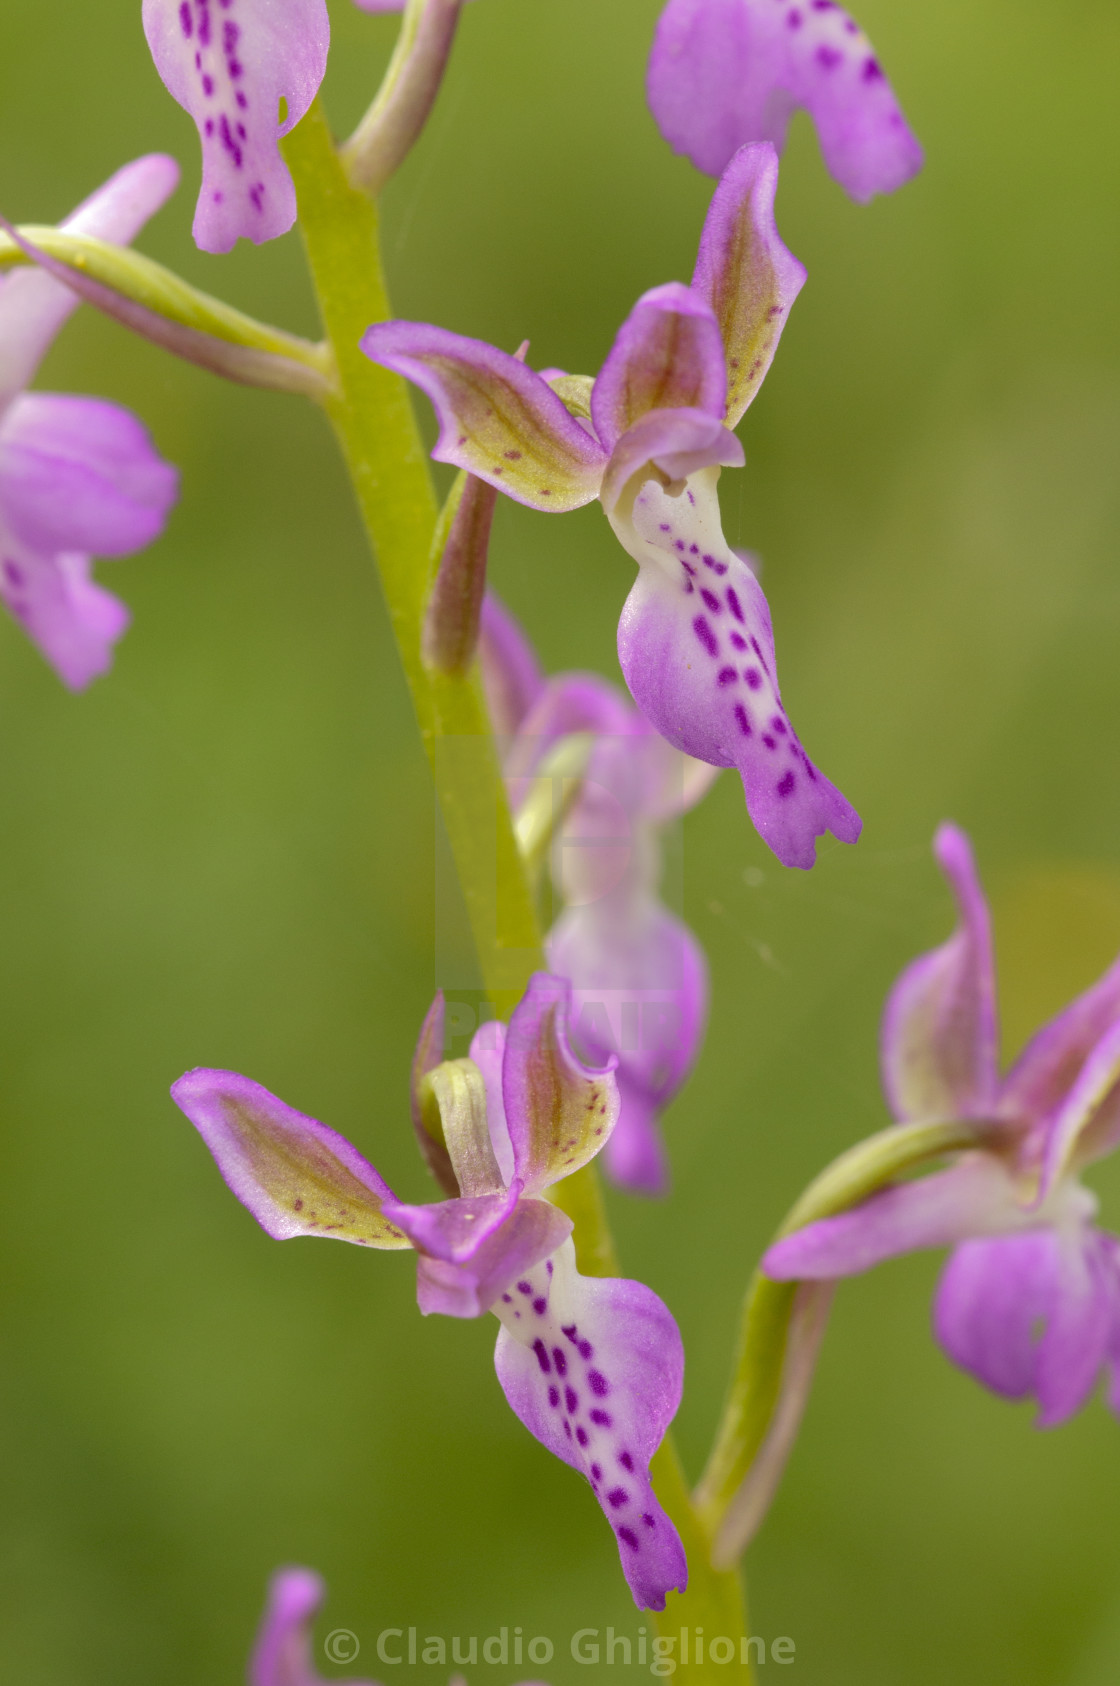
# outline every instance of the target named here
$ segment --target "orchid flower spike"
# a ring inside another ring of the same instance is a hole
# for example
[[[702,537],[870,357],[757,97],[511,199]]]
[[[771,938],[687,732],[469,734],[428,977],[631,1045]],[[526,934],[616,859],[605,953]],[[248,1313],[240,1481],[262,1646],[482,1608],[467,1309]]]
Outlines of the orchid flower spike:
[[[985,1148],[962,1153],[948,1169],[885,1189],[846,1213],[808,1225],[775,1244],[762,1263],[767,1274],[778,1279],[828,1279],[856,1274],[886,1259],[921,1247],[952,1246],[933,1309],[936,1335],[949,1357],[994,1391],[1010,1399],[1036,1398],[1040,1428],[1061,1423],[1085,1403],[1103,1366],[1110,1373],[1109,1406],[1120,1416],[1120,1240],[1095,1226],[1096,1199],[1080,1182],[1078,1172],[1120,1144],[1120,962],[1033,1037],[1004,1078],[998,1073],[996,1003],[989,914],[965,834],[946,824],[935,836],[935,854],[957,901],[959,926],[946,944],[907,967],[889,996],[883,1020],[882,1071],[889,1104],[900,1123],[960,1118],[990,1124]]]
[[[624,677],[642,713],[671,745],[708,764],[740,769],[751,819],[783,863],[808,869],[814,862],[814,839],[829,829],[843,841],[855,842],[861,823],[849,803],[811,764],[788,720],[779,694],[769,609],[755,575],[722,537],[717,487],[721,465],[743,465],[743,449],[731,430],[747,408],[773,356],[784,319],[804,280],[804,271],[778,238],[773,215],[778,159],[768,143],[737,152],[717,188],[706,220],[692,286],[666,285],[644,295],[624,323],[597,379],[536,373],[510,354],[435,327],[395,320],[372,327],[361,342],[369,357],[413,380],[434,401],[441,429],[433,456],[466,469],[516,500],[540,510],[566,511],[599,498],[617,536],[640,569],[619,623],[618,646]]]
[[[349,1142],[238,1074],[209,1070],[188,1072],[172,1089],[173,1098],[202,1135],[229,1187],[273,1238],[316,1234],[381,1249],[412,1249],[417,1253],[419,1309],[469,1319],[493,1310],[500,1323],[495,1359],[498,1377],[514,1413],[547,1448],[587,1477],[617,1537],[626,1577],[639,1607],[661,1609],[669,1588],[683,1589],[688,1575],[679,1537],[653,1493],[647,1466],[680,1402],[684,1355],[674,1319],[656,1295],[637,1281],[583,1278],[576,1269],[571,1221],[544,1192],[589,1162],[607,1142],[618,1115],[618,1091],[611,1068],[589,1068],[572,1052],[568,1031],[571,992],[564,980],[537,973],[508,1025],[487,1024],[475,1035],[469,1058],[442,1062],[443,1002],[438,997],[423,1026],[413,1070],[413,1120],[424,1157],[448,1198],[429,1206],[404,1204]]]
[[[705,956],[691,930],[660,901],[661,829],[701,799],[716,771],[670,747],[616,688],[594,674],[572,673],[541,680],[530,644],[515,619],[490,595],[483,607],[482,672],[487,695],[499,698],[517,694],[519,674],[538,673],[504,755],[514,813],[541,793],[551,808],[559,808],[550,751],[577,734],[591,734],[591,748],[577,794],[556,829],[551,855],[552,877],[565,906],[545,941],[550,968],[573,985],[573,1040],[586,1059],[602,1063],[614,1056],[621,1111],[603,1153],[610,1178],[633,1192],[663,1196],[669,1187],[667,1158],[658,1119],[694,1064],[706,1023],[708,992]]]
[[[835,0],[668,0],[657,26],[647,74],[647,96],[657,124],[670,145],[708,175],[718,176],[738,147],[749,142],[770,141],[781,151],[793,110],[803,106],[814,120],[827,169],[856,202],[899,188],[921,168],[923,155],[866,35]]]
[[[143,0],[143,27],[158,73],[175,100],[186,109],[197,125],[203,152],[202,183],[192,230],[197,244],[206,252],[227,253],[242,236],[258,244],[287,232],[296,220],[295,189],[278,143],[309,110],[325,73],[329,42],[329,20],[325,0]]]
[[[266,1606],[248,1670],[248,1686],[328,1686],[312,1661],[311,1623],[326,1594],[322,1579],[310,1569],[293,1567],[278,1570],[271,1578]],[[338,1680],[330,1686],[376,1686],[371,1682]]]
[[[145,429],[129,411],[99,399],[25,391],[57,333],[78,304],[78,296],[50,274],[28,268],[0,278],[0,598],[70,689],[79,690],[110,667],[113,648],[130,619],[124,604],[92,581],[91,556],[121,557],[142,549],[159,535],[178,492],[177,472],[158,456]],[[62,226],[66,231],[129,243],[175,188],[179,170],[171,158],[151,154],[124,167],[77,209]]]

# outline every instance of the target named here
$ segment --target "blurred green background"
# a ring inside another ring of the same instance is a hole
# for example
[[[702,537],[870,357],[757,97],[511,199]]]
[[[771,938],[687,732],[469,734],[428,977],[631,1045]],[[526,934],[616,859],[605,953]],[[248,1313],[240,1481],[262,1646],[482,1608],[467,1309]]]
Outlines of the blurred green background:
[[[608,1532],[586,1491],[512,1419],[493,1377],[490,1328],[417,1317],[407,1257],[271,1243],[223,1189],[204,1148],[167,1099],[168,1082],[196,1062],[237,1067],[352,1137],[406,1197],[428,1198],[404,1110],[406,1058],[432,990],[433,813],[428,781],[368,556],[326,427],[298,401],[223,387],[82,311],[57,344],[39,384],[107,395],[137,409],[183,474],[183,499],[159,545],[100,572],[136,615],[111,676],[71,698],[10,621],[0,625],[0,1123],[2,1147],[0,1670],[22,1686],[216,1686],[239,1681],[268,1572],[284,1560],[315,1564],[331,1585],[321,1632],[350,1628],[364,1647],[350,1673],[391,1678],[373,1651],[381,1627],[481,1636],[518,1625],[557,1641],[553,1686],[589,1678],[564,1643],[574,1627],[637,1629]],[[943,816],[970,828],[995,902],[1008,1050],[1120,948],[1120,107],[1120,19],[1113,1],[863,0],[858,10],[929,153],[925,174],[893,198],[858,209],[824,173],[808,121],[797,120],[781,173],[780,227],[811,274],[764,390],[743,424],[747,471],[724,476],[727,536],[763,553],[787,703],[811,752],[865,816],[857,849],[826,845],[811,876],[780,868],[752,834],[730,775],[684,826],[685,909],[711,955],[715,1000],[706,1053],[668,1120],[677,1189],[668,1208],[610,1197],[625,1266],[659,1291],[680,1319],[689,1359],[679,1442],[696,1474],[717,1413],[742,1283],[783,1209],[828,1156],[886,1121],[875,1072],[877,1014],[898,968],[948,931],[949,907],[927,849]],[[1051,1434],[949,1367],[927,1332],[937,1259],[920,1255],[843,1287],[789,1479],[747,1562],[757,1630],[792,1637],[804,1686],[1105,1686],[1120,1671],[1120,1428],[1099,1403]],[[432,128],[385,198],[386,250],[397,310],[511,346],[530,336],[535,361],[593,371],[638,292],[689,273],[710,185],[659,141],[641,87],[658,0],[479,0],[468,12]],[[144,249],[249,309],[309,332],[315,320],[295,238],[213,259],[190,244],[197,141],[153,73],[135,0],[5,0],[0,27],[0,209],[15,219],[54,220],[129,156],[165,147],[185,164],[185,187],[143,238]],[[595,508],[555,521],[503,504],[496,525],[493,576],[552,666],[586,665],[617,676],[613,628],[633,571]],[[392,23],[331,0],[335,34],[326,97],[339,130],[357,118],[390,47]],[[1120,1165],[1096,1174],[1107,1220],[1120,1228]],[[470,1686],[539,1671],[477,1667]]]

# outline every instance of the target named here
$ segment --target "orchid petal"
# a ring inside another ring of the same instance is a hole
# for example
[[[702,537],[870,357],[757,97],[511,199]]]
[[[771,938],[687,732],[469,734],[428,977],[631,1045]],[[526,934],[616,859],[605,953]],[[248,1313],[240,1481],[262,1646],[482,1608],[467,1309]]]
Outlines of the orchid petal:
[[[1120,1101],[1120,1025],[1118,1021],[1107,1031],[1090,1053],[1047,1135],[1044,1151],[1040,1199],[1065,1176],[1075,1159],[1082,1163],[1100,1157],[1110,1150],[1118,1120]]]
[[[679,493],[646,479],[632,499],[630,491],[609,511],[616,534],[639,565],[639,575],[624,608],[618,631],[619,658],[631,693],[647,718],[668,741],[688,754],[716,766],[737,766],[742,776],[749,813],[761,836],[785,865],[809,868],[814,862],[814,838],[829,829],[842,841],[855,842],[861,823],[848,802],[810,763],[781,705],[768,606],[753,572],[727,547],[720,526],[716,471],[695,472]]]
[[[384,1204],[396,1198],[379,1174],[343,1136],[285,1104],[260,1085],[234,1072],[198,1068],[187,1073],[172,1086],[172,1098],[203,1137],[226,1184],[272,1238],[284,1239],[300,1235],[324,1236],[382,1249],[408,1248],[408,1238],[381,1213]]]
[[[6,527],[0,510],[0,599],[70,690],[80,690],[110,669],[113,648],[130,623],[130,614],[125,605],[90,579],[90,558],[75,552],[46,556],[19,544]]]
[[[427,1074],[421,1086],[421,1109],[426,1115],[431,1102],[438,1109],[443,1137],[460,1192],[468,1198],[496,1195],[506,1188],[493,1150],[487,1116],[487,1090],[482,1072],[471,1059],[445,1061]]]
[[[505,1221],[489,1232],[469,1256],[447,1259],[422,1250],[418,1262],[417,1293],[419,1308],[424,1315],[435,1313],[461,1318],[477,1318],[502,1298],[507,1306],[528,1304],[517,1298],[528,1273],[557,1250],[571,1234],[573,1220],[548,1201],[515,1197],[520,1185],[515,1182],[512,1191],[514,1202]],[[434,1227],[423,1229],[418,1221],[417,1232],[425,1246],[440,1244]],[[449,1219],[449,1240],[454,1241],[456,1218]],[[435,1211],[431,1207],[410,1209],[419,1214]],[[459,1242],[460,1250],[467,1248],[468,1240],[464,1235]]]
[[[143,0],[143,28],[160,77],[171,94],[196,122],[202,146],[202,183],[193,226],[195,241],[206,252],[228,252],[242,235],[257,244],[285,233],[296,221],[295,189],[277,144],[308,111],[325,73],[329,40],[329,21],[325,0],[286,0],[282,7],[269,0],[221,0],[221,11],[216,0]],[[279,114],[282,100],[286,109],[282,123]]]
[[[0,419],[0,509],[17,538],[34,550],[48,555],[63,551],[90,552],[105,556],[122,556],[144,547],[159,535],[178,492],[178,474],[157,455],[146,429],[127,411],[111,403],[87,398],[34,393],[18,396]]]
[[[619,1279],[585,1278],[576,1273],[573,1245],[566,1242],[553,1258],[526,1275],[527,1290],[494,1307],[503,1323],[495,1355],[497,1375],[513,1410],[530,1432],[549,1450],[587,1477],[617,1537],[624,1571],[638,1608],[663,1609],[669,1589],[685,1590],[688,1569],[677,1532],[653,1493],[647,1467],[678,1407],[683,1379],[683,1349],[674,1319],[656,1295],[641,1283]]]
[[[493,592],[488,591],[483,600],[480,623],[479,656],[482,680],[493,730],[501,738],[517,731],[541,690],[543,680],[534,650],[518,621]]]
[[[1041,1119],[1062,1105],[1094,1047],[1120,1019],[1120,959],[1096,983],[1035,1034],[1017,1058],[1001,1087],[1001,1110],[1013,1116]]]
[[[742,467],[745,460],[742,444],[717,418],[697,409],[685,409],[650,411],[623,435],[611,455],[600,495],[606,515],[620,538],[620,510],[625,513],[634,490],[651,468],[670,482],[680,481],[705,468],[725,466]]]
[[[549,935],[547,949],[551,969],[573,983],[572,1023],[574,1040],[587,1059],[604,1063],[613,1054],[618,1056],[619,1117],[605,1148],[605,1164],[613,1181],[636,1192],[663,1196],[668,1186],[667,1162],[657,1118],[686,1078],[698,1051],[707,1017],[707,968],[702,950],[688,927],[648,895],[633,897],[624,892],[566,909]]]
[[[522,503],[544,510],[567,511],[592,501],[597,495],[607,457],[599,443],[573,418],[549,384],[517,358],[481,342],[434,327],[400,320],[372,325],[361,341],[363,351],[373,360],[411,380],[425,392],[435,407],[441,431],[432,456],[465,469]]]
[[[423,1106],[422,1087],[423,1080],[443,1059],[445,1008],[443,993],[439,990],[423,1022],[413,1057],[410,1075],[410,1112],[420,1151],[430,1171],[445,1193],[452,1197],[459,1196],[460,1189],[448,1151],[438,1106],[434,1108]]]
[[[849,1211],[809,1224],[776,1242],[764,1256],[761,1269],[775,1281],[838,1278],[859,1274],[890,1258],[919,1249],[953,1244],[976,1236],[999,1235],[1032,1226],[1032,1214],[1018,1201],[1011,1175],[991,1153],[968,1153],[948,1169],[884,1189]]]
[[[29,383],[57,332],[80,302],[72,290],[42,270],[26,270],[0,280],[0,410],[13,395]],[[140,158],[123,167],[69,216],[61,226],[64,232],[86,234],[118,244],[128,244],[174,191],[179,179],[179,168],[174,159],[157,153]]]
[[[392,1201],[385,1201],[386,1212],[419,1252],[448,1264],[459,1265],[472,1260],[480,1249],[511,1216],[521,1195],[520,1185],[515,1182],[510,1189],[495,1195],[475,1198],[458,1198],[443,1202],[415,1205]]]
[[[1116,1291],[1112,1254],[1100,1244],[1106,1240],[1088,1226],[1063,1235],[1050,1228],[992,1240],[972,1240],[957,1248],[945,1268],[935,1302],[935,1331],[949,1357],[995,1392],[1012,1399],[1035,1394],[1040,1406],[1039,1427],[1053,1426],[1071,1416],[1085,1401],[1106,1358],[1115,1323]]]
[[[778,181],[778,159],[773,147],[765,142],[742,147],[731,159],[713,195],[701,237],[692,287],[709,305],[719,325],[727,363],[726,425],[734,428],[755,395],[771,363],[789,311],[806,279],[806,270],[781,241],[774,218],[774,202]]]
[[[945,944],[907,966],[893,987],[884,1010],[881,1034],[882,1081],[891,1110],[898,1121],[961,1117],[983,1117],[994,1110],[998,1091],[995,989],[990,918],[967,836],[953,825],[940,826],[934,840],[934,854],[951,887],[959,911],[956,931]]]
[[[605,1144],[618,1116],[618,1090],[613,1075],[613,1062],[602,1070],[583,1064],[572,1051],[568,1031],[572,989],[566,980],[536,972],[509,1022],[502,1071],[504,1113],[509,1132],[517,1175],[531,1194],[575,1172],[592,1159]]]
[[[668,143],[708,174],[718,176],[738,147],[748,142],[771,141],[780,151],[793,109],[806,107],[816,125],[826,167],[854,199],[861,202],[901,186],[921,168],[922,154],[866,36],[834,0],[669,0],[659,20],[649,63],[647,91],[653,115]]]
[[[508,1185],[514,1179],[514,1155],[504,1108],[502,1077],[507,1036],[506,1026],[497,1019],[483,1022],[472,1038],[468,1054],[482,1075],[486,1091],[487,1118],[491,1142],[504,1185]]]
[[[287,1567],[276,1572],[271,1579],[265,1612],[248,1670],[249,1686],[327,1686],[313,1665],[310,1624],[325,1595],[323,1581],[312,1570]],[[371,1682],[338,1681],[335,1686],[374,1686]]]
[[[722,421],[726,402],[727,381],[720,330],[710,304],[697,293],[677,282],[648,291],[641,297],[621,327],[591,392],[591,416],[598,437],[609,451],[635,422],[653,410],[698,409]]]

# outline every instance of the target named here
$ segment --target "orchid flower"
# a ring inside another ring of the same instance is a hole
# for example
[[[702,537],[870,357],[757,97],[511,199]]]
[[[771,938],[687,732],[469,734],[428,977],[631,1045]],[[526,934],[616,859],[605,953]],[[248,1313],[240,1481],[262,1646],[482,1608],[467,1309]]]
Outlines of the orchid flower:
[[[441,427],[434,457],[457,465],[534,509],[567,511],[599,497],[614,531],[640,569],[619,621],[618,648],[624,677],[642,713],[673,746],[704,762],[740,769],[751,819],[784,864],[808,868],[814,863],[814,838],[829,829],[844,841],[855,841],[861,824],[850,804],[810,763],[780,702],[769,610],[757,579],[722,535],[717,488],[720,465],[742,466],[743,448],[729,429],[741,418],[772,358],[785,316],[804,280],[804,270],[781,243],[772,217],[778,163],[772,146],[763,143],[736,153],[713,197],[691,287],[673,283],[644,294],[624,323],[597,379],[536,373],[511,354],[436,327],[396,320],[371,327],[361,343],[370,357],[414,381],[433,400]]]
[[[296,220],[296,197],[290,174],[279,152],[279,142],[309,110],[325,73],[329,41],[329,20],[325,0],[143,0],[143,27],[158,73],[175,100],[188,111],[198,127],[203,157],[202,183],[192,230],[197,244],[208,252],[227,253],[241,236],[259,244],[285,233]]]
[[[309,1569],[293,1567],[279,1570],[271,1577],[266,1607],[248,1670],[248,1686],[329,1686],[314,1666],[311,1648],[311,1622],[326,1595],[322,1578]],[[330,1686],[378,1686],[373,1682],[336,1680]],[[466,1686],[463,1677],[452,1676],[450,1686]],[[527,1681],[523,1686],[542,1686]]]
[[[748,142],[771,141],[780,152],[793,111],[803,106],[814,119],[827,168],[853,199],[862,202],[900,187],[920,169],[924,157],[866,35],[835,0],[668,0],[657,26],[647,74],[648,99],[657,124],[670,145],[708,175],[718,176],[737,148]]]
[[[320,1577],[309,1569],[294,1567],[278,1570],[271,1578],[266,1607],[248,1669],[248,1686],[328,1686],[312,1661],[311,1622],[325,1596],[325,1587]],[[340,1681],[330,1686],[376,1686],[372,1682]]]
[[[546,1447],[587,1477],[619,1541],[624,1572],[639,1607],[661,1609],[668,1589],[686,1585],[687,1571],[679,1537],[652,1490],[647,1466],[679,1404],[684,1356],[674,1319],[656,1295],[637,1281],[584,1278],[576,1269],[571,1220],[545,1196],[548,1187],[586,1165],[603,1148],[618,1117],[618,1091],[611,1068],[590,1069],[573,1054],[568,1035],[570,986],[560,979],[537,973],[508,1025],[487,1024],[475,1035],[469,1058],[440,1063],[444,1010],[438,997],[422,1031],[414,1068],[413,1117],[423,1155],[448,1198],[429,1206],[404,1204],[349,1142],[241,1075],[197,1069],[175,1083],[173,1097],[207,1143],[227,1184],[271,1236],[320,1235],[382,1249],[415,1249],[420,1311],[472,1319],[492,1309],[500,1322],[495,1359],[498,1378],[516,1415]]]
[[[1110,1374],[1109,1405],[1120,1415],[1120,1240],[1095,1226],[1096,1199],[1080,1182],[1078,1172],[1120,1144],[1120,962],[1033,1037],[1004,1078],[998,1073],[996,1003],[989,915],[965,835],[944,825],[935,838],[935,853],[958,902],[958,928],[946,944],[907,967],[889,996],[882,1025],[883,1086],[899,1122],[960,1118],[990,1125],[986,1146],[963,1154],[948,1169],[886,1189],[846,1213],[808,1225],[775,1244],[762,1263],[774,1278],[826,1279],[856,1274],[889,1257],[923,1247],[953,1246],[935,1301],[934,1330],[947,1355],[988,1387],[1007,1398],[1035,1397],[1040,1427],[1061,1423],[1084,1404],[1103,1366]]]
[[[0,598],[70,689],[80,689],[111,666],[112,648],[130,622],[126,606],[91,580],[91,555],[119,557],[143,548],[158,536],[177,494],[177,473],[156,454],[146,430],[130,412],[100,399],[25,391],[58,331],[79,303],[77,295],[54,277],[37,269],[17,271],[0,280]],[[178,179],[177,165],[168,157],[150,154],[124,167],[77,209],[62,229],[120,243],[128,243],[173,191]]]
[[[486,690],[508,722],[510,709],[501,700],[521,693],[523,703],[504,759],[515,811],[547,763],[549,750],[569,734],[590,733],[594,740],[576,800],[560,823],[552,853],[552,874],[566,906],[545,941],[550,968],[573,984],[573,1038],[586,1057],[599,1062],[615,1056],[621,1111],[603,1153],[607,1172],[621,1187],[658,1196],[667,1192],[669,1170],[657,1117],[686,1078],[698,1051],[707,1017],[707,968],[702,950],[688,927],[664,906],[658,896],[661,827],[701,799],[716,771],[671,748],[615,688],[594,674],[572,673],[541,680],[529,642],[511,615],[490,595],[483,606],[482,669]]]

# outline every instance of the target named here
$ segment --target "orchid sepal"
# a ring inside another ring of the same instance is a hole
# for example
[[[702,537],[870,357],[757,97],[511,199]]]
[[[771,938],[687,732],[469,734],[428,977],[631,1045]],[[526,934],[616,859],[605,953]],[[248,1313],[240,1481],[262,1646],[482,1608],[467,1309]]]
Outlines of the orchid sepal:
[[[201,1134],[229,1188],[274,1240],[304,1235],[321,1236],[388,1251],[411,1247],[408,1237],[382,1213],[384,1204],[396,1198],[379,1174],[346,1139],[328,1127],[296,1111],[258,1084],[232,1072],[197,1067],[172,1085],[172,1098]]]
[[[428,325],[398,320],[372,325],[360,341],[365,355],[411,380],[432,400],[441,430],[432,456],[478,476],[522,504],[546,511],[569,511],[597,498],[607,456],[602,446],[573,417],[549,384],[516,357],[476,340]]]
[[[719,326],[727,365],[726,425],[734,428],[753,399],[770,366],[789,312],[807,277],[807,271],[782,242],[776,227],[774,204],[778,182],[778,157],[770,142],[745,145],[732,158],[717,185],[703,227],[691,288],[708,303]]]

